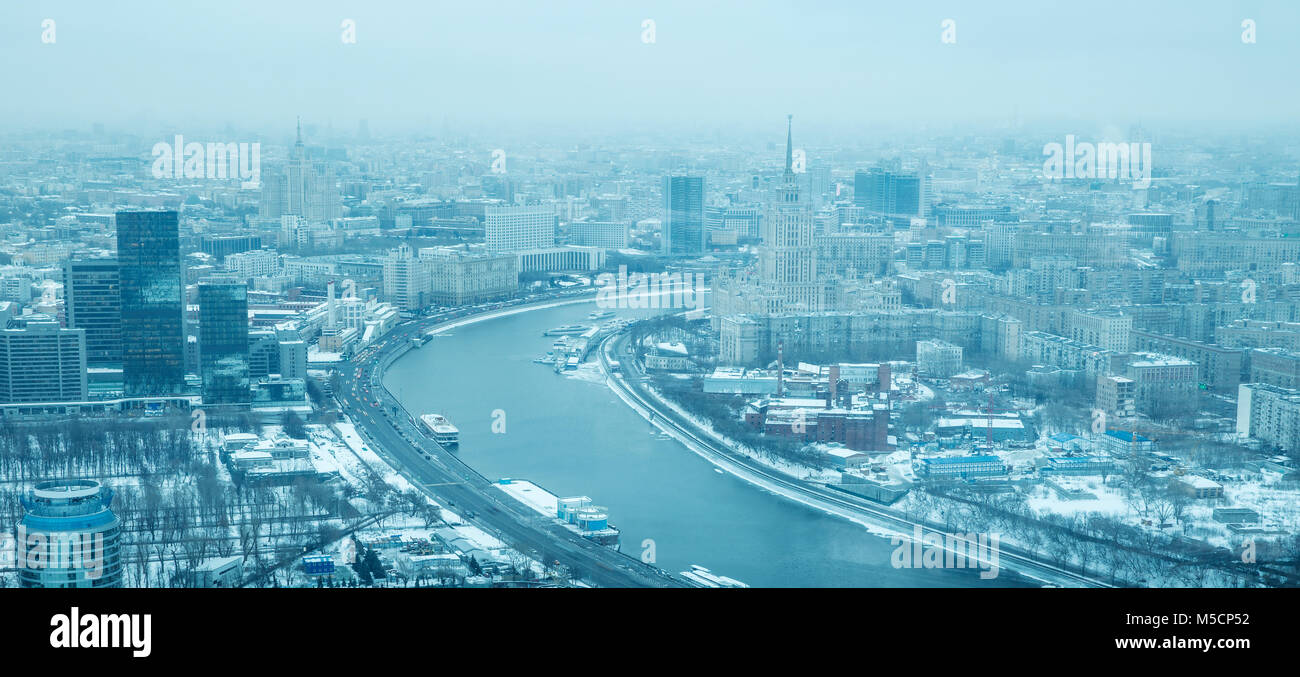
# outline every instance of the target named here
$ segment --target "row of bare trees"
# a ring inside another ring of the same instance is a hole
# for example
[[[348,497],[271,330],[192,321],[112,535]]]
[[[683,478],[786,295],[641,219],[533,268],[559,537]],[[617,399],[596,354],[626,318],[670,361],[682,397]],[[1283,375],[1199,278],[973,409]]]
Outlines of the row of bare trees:
[[[1039,512],[1030,507],[1024,494],[1017,492],[993,493],[957,486],[918,487],[904,505],[909,517],[933,521],[950,533],[998,533],[1045,561],[1067,569],[1084,570],[1118,584],[1177,583],[1193,587],[1215,586],[1294,585],[1300,581],[1300,538],[1293,537],[1258,542],[1253,562],[1245,562],[1241,553],[1203,545],[1174,533],[1136,527],[1118,518],[1100,513],[1059,514]],[[1131,491],[1129,499],[1140,513],[1159,520],[1182,520],[1191,501],[1179,492],[1153,489],[1147,492]]]
[[[282,486],[232,483],[209,445],[227,432],[250,429],[241,425],[223,430],[194,431],[189,416],[136,420],[74,420],[38,425],[14,423],[0,424],[0,524],[9,529],[23,517],[21,499],[34,483],[45,479],[81,478],[98,480],[114,490],[112,509],[121,521],[121,546],[125,582],[131,586],[185,586],[193,582],[188,572],[208,557],[240,555],[247,570],[256,571],[294,551],[337,538],[339,520],[346,524],[362,516],[349,500],[358,492],[348,487],[304,477]],[[398,499],[386,486],[375,485],[359,493],[370,502],[384,504]]]

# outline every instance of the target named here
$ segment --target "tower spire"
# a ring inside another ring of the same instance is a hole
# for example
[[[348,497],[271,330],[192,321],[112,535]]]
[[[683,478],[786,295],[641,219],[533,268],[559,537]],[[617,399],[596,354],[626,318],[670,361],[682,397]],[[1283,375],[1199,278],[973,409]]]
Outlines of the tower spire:
[[[787,114],[787,121],[788,125],[787,130],[787,139],[786,158],[785,169],[787,174],[793,174],[792,129],[792,114]]]
[[[783,196],[782,201],[785,203],[795,203],[799,201],[798,194],[798,187],[793,167],[792,126],[792,114],[787,114],[787,143],[784,175]]]
[[[297,118],[297,136],[296,145],[302,145],[301,126],[301,119],[299,115]]]

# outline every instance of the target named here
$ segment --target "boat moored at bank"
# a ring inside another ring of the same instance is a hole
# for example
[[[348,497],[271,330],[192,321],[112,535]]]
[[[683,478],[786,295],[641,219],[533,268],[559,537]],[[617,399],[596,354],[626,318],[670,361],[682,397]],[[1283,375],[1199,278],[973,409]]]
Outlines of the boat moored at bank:
[[[560,336],[579,335],[587,331],[589,327],[578,324],[567,324],[552,328],[543,333],[547,336]]]
[[[697,587],[708,588],[748,588],[748,585],[738,580],[716,574],[704,567],[692,564],[689,570],[680,572],[680,575],[693,585]]]
[[[425,427],[427,434],[436,442],[444,447],[453,448],[458,447],[459,441],[459,430],[446,417],[439,414],[424,414],[419,417]]]

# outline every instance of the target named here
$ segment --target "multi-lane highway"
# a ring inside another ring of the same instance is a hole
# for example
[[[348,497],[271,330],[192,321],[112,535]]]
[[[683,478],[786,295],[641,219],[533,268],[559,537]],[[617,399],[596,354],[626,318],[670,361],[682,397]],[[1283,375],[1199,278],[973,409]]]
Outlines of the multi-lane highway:
[[[339,377],[333,393],[343,411],[347,413],[364,439],[412,482],[445,507],[539,561],[565,566],[570,572],[587,583],[607,587],[671,587],[685,585],[662,570],[588,540],[506,496],[488,480],[425,435],[414,418],[382,385],[383,371],[411,346],[411,340],[424,334],[437,325],[458,318],[450,313],[405,322],[338,368]]]

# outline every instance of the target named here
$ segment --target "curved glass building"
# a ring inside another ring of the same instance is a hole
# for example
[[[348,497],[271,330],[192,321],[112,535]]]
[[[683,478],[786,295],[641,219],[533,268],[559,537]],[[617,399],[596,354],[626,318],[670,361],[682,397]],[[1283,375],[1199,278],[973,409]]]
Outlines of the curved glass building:
[[[17,564],[20,586],[30,588],[100,588],[121,586],[120,521],[110,508],[113,491],[92,480],[57,480],[39,483],[22,501],[26,513],[17,528]]]

